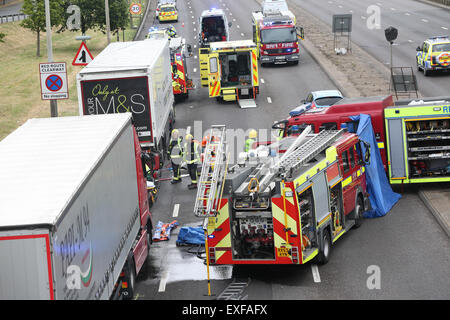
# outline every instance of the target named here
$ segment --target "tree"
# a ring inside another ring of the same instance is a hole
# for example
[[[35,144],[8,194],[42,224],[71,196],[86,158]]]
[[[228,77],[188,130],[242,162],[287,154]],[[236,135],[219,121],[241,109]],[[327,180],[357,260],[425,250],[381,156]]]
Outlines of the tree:
[[[129,18],[128,7],[128,2],[125,0],[109,0],[110,29],[113,34],[116,34],[120,29],[124,29],[127,24]],[[99,21],[99,26],[102,31],[106,31],[106,22],[105,9],[104,11],[105,5],[104,0],[102,0],[103,4],[103,15],[99,16],[102,18]]]
[[[3,40],[6,35],[7,34],[1,33],[0,34],[0,42],[4,42],[4,40]]]
[[[40,54],[40,32],[46,30],[45,5],[44,0],[24,0],[21,11],[24,14],[29,16],[20,23],[21,27],[27,28],[35,32],[37,36],[37,49],[36,54],[39,58]],[[59,0],[49,0],[50,8],[51,26],[59,26],[62,22],[63,13],[62,2]]]

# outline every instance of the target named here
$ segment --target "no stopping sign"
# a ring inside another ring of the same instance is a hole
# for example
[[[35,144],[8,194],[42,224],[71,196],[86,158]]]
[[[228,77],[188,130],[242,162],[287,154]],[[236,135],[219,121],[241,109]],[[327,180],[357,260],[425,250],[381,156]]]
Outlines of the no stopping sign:
[[[67,99],[69,96],[68,91],[66,65],[65,61],[61,63],[40,63],[40,69],[41,99],[46,100]]]

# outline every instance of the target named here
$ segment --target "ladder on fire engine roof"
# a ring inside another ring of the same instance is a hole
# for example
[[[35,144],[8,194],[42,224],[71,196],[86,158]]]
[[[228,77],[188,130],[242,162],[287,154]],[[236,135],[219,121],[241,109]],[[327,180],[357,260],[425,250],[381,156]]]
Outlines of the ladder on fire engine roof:
[[[318,155],[324,150],[331,145],[342,135],[345,130],[341,129],[342,130],[324,130],[314,136],[298,147],[294,147],[292,151],[288,150],[277,163],[270,166],[269,170],[267,170],[267,165],[259,166],[254,170],[243,184],[237,189],[236,193],[247,193],[249,189],[255,189],[247,187],[252,183],[252,178],[259,176],[259,181],[258,190],[263,192],[276,176],[280,175],[285,177],[292,173],[300,167],[306,164]],[[261,174],[256,171],[265,172]],[[301,139],[300,135],[297,139]]]
[[[217,195],[219,183],[221,183],[226,170],[226,165],[225,160],[227,151],[225,137],[225,125],[212,125],[204,154],[204,158],[198,187],[194,209],[195,216],[202,217],[214,216],[218,210],[219,200],[221,199]]]

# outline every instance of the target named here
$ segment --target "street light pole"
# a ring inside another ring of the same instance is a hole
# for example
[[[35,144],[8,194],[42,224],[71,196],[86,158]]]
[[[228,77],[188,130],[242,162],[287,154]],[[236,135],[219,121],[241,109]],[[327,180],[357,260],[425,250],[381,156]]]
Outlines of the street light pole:
[[[105,0],[105,7],[106,25],[107,38],[107,42],[109,45],[111,41],[110,30],[110,25],[109,8],[109,1],[107,0]]]
[[[46,24],[46,28],[47,48],[48,62],[53,62],[52,41],[51,28],[50,11],[49,0],[45,0],[45,6]],[[57,100],[50,100],[50,105],[51,117],[56,117],[58,116],[57,107]]]

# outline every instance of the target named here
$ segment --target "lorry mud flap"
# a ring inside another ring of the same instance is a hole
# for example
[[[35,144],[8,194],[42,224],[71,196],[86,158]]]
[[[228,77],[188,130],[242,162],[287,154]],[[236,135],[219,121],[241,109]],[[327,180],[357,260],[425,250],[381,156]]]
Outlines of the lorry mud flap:
[[[256,103],[254,99],[239,99],[238,101],[240,108],[252,108],[257,107]]]

